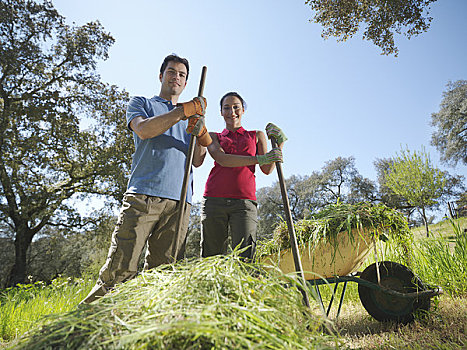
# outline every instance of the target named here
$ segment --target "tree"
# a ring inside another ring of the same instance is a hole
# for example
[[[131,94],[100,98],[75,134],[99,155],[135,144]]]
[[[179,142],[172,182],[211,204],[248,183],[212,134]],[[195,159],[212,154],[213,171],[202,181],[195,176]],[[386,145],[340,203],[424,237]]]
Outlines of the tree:
[[[387,55],[393,54],[397,57],[398,51],[394,41],[394,33],[403,34],[409,39],[428,30],[432,19],[428,15],[430,9],[429,5],[437,0],[435,0],[362,0],[305,0],[314,12],[313,21],[323,26],[322,37],[326,39],[331,36],[336,37],[338,41],[345,41],[354,36],[362,24],[364,25],[363,39],[370,40],[382,50],[382,54]]]
[[[187,233],[187,238],[185,252],[185,257],[188,258],[200,257],[201,247],[200,248],[201,234],[201,222],[202,202],[197,202],[192,204],[190,212],[190,219],[188,228]]]
[[[467,192],[464,191],[463,193],[459,194],[459,195],[456,201],[456,207],[457,205],[456,211],[456,215],[460,217],[463,216],[467,216]]]
[[[47,226],[65,226],[70,227],[87,224],[72,205],[71,199],[79,196],[84,201],[87,194],[111,196],[119,201],[124,191],[132,149],[132,142],[126,130],[124,112],[127,94],[101,81],[96,72],[97,61],[108,58],[108,50],[114,40],[102,27],[99,22],[91,22],[79,27],[68,26],[49,1],[38,2],[27,0],[1,0],[0,5],[0,169],[0,221],[8,225],[15,234],[15,261],[8,276],[8,286],[24,282],[26,271],[26,253],[35,235]]]
[[[443,94],[443,99],[440,105],[440,109],[438,113],[433,113],[431,123],[437,129],[433,132],[432,137],[431,144],[436,147],[441,154],[441,160],[447,164],[451,164],[455,166],[459,161],[466,165],[467,163],[467,80],[460,80],[453,83],[449,82],[447,85],[447,89]]]
[[[387,175],[394,163],[394,160],[390,158],[383,158],[381,159],[376,159],[374,163],[375,168],[377,173],[378,193],[378,200],[383,203],[389,207],[393,208],[402,212],[406,215],[409,225],[412,221],[411,216],[416,209],[415,207],[409,204],[405,198],[395,193],[387,184]]]
[[[259,217],[257,239],[264,239],[271,238],[274,228],[280,220],[285,220],[284,207],[279,183],[275,182],[272,186],[260,188],[257,192],[258,211]],[[291,214],[294,221],[302,219],[310,215],[310,212],[316,207],[321,205],[317,202],[318,198],[315,194],[317,187],[312,183],[313,179],[309,176],[301,176],[293,175],[285,181]]]
[[[351,156],[349,157],[338,157],[331,161],[326,162],[320,174],[318,174],[319,196],[323,198],[323,203],[321,207],[333,203],[342,202],[375,201],[375,194],[376,186],[371,180],[362,177],[358,172],[355,165],[355,158]]]
[[[436,168],[432,165],[428,154],[423,149],[420,153],[402,149],[400,154],[395,157],[392,164],[386,174],[386,185],[396,194],[406,199],[409,204],[418,208],[423,219],[425,225],[427,236],[429,236],[428,222],[427,218],[426,211],[439,205],[439,201],[445,192],[446,177],[444,172]]]

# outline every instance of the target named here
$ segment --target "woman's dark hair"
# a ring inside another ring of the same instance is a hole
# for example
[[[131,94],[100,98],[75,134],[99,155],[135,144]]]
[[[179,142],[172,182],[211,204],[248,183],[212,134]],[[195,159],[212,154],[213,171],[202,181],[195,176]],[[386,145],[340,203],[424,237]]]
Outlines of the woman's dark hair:
[[[171,61],[184,64],[187,70],[187,73],[186,80],[188,80],[189,70],[189,64],[187,59],[179,57],[179,56],[175,54],[171,54],[166,57],[165,58],[161,66],[160,70],[160,74],[163,74],[169,62],[171,62]]]
[[[245,100],[236,92],[228,92],[221,98],[220,103],[220,107],[222,111],[222,107],[223,101],[226,97],[233,96],[238,98],[241,102],[244,109],[246,110],[247,106]]]

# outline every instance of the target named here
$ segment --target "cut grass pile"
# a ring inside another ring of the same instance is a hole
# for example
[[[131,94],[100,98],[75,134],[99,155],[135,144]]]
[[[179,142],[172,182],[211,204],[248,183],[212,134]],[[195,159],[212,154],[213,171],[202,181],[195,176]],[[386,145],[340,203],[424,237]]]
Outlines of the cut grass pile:
[[[301,293],[293,286],[295,282],[292,278],[286,286],[284,280],[271,274],[260,274],[235,255],[223,256],[177,263],[145,272],[132,280],[117,286],[115,290],[93,304],[79,306],[74,310],[65,314],[49,316],[43,325],[29,332],[14,345],[12,349],[188,349],[318,349],[337,348],[336,336],[322,334],[323,321],[303,305]]]

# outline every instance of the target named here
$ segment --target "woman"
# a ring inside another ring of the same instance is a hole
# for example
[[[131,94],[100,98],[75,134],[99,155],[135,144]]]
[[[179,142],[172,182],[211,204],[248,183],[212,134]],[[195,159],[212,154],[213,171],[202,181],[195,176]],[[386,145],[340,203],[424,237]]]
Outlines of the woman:
[[[256,243],[257,213],[255,173],[255,167],[258,163],[262,172],[267,175],[274,171],[276,161],[282,161],[282,148],[286,138],[283,132],[276,125],[269,123],[266,129],[269,138],[274,137],[279,147],[267,152],[267,142],[264,132],[258,130],[248,131],[242,127],[242,119],[246,106],[245,101],[237,92],[229,92],[220,99],[221,114],[225,122],[225,129],[220,133],[210,133],[213,142],[208,146],[208,150],[215,162],[207,181],[205,188],[202,210],[202,222],[201,255],[205,257],[225,253],[225,243],[230,232],[233,247],[247,248],[239,255],[249,259],[253,259]]]

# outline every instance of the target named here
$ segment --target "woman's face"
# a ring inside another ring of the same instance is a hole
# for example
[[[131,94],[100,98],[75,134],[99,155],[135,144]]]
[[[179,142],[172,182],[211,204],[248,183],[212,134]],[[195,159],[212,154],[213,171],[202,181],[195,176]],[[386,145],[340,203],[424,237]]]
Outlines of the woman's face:
[[[221,114],[223,117],[227,127],[227,129],[236,129],[241,127],[241,118],[244,113],[244,109],[241,101],[238,97],[234,96],[228,96],[224,98],[222,103]]]

